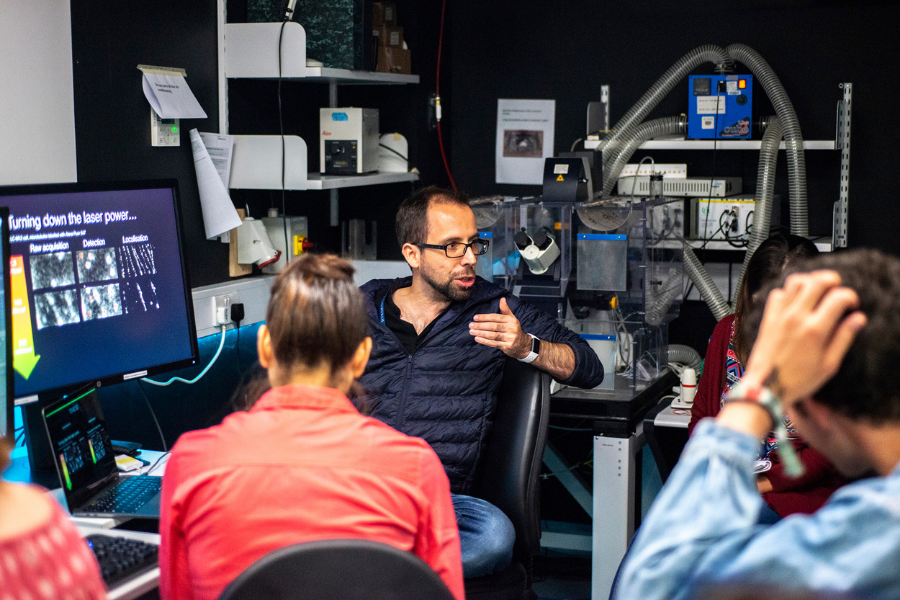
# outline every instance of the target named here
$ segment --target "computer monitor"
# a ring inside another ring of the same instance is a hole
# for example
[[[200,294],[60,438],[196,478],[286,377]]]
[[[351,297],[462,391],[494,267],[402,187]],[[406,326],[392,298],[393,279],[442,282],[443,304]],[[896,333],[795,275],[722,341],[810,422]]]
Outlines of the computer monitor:
[[[9,245],[8,212],[7,208],[0,208],[0,437],[14,434],[14,420],[13,416],[14,404],[14,384],[12,367],[11,324],[10,305],[8,301],[10,286]]]
[[[176,180],[0,187],[0,205],[9,207],[13,365],[16,404],[30,404],[43,405],[85,385],[108,385],[197,364],[198,352],[190,288],[183,253],[178,189]],[[34,431],[28,440],[45,439],[42,431]],[[26,429],[30,424],[32,410],[26,410]]]

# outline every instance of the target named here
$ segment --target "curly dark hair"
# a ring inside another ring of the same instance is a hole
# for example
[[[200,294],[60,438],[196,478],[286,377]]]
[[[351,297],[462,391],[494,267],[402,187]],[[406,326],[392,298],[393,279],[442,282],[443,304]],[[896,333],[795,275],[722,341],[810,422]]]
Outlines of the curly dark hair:
[[[402,202],[398,210],[395,229],[398,242],[402,248],[405,243],[416,244],[427,243],[427,210],[432,202],[436,202],[469,206],[469,198],[465,193],[452,191],[434,186],[429,186],[417,192]]]
[[[837,373],[813,396],[817,401],[838,413],[854,419],[878,423],[900,421],[900,391],[894,378],[900,359],[900,259],[876,250],[856,250],[817,256],[788,268],[776,284],[769,286],[766,291],[782,286],[789,273],[834,270],[840,275],[843,285],[856,291],[860,302],[859,309],[867,316],[867,325],[857,334]],[[749,339],[754,339],[762,318],[764,307],[761,301],[743,326]]]

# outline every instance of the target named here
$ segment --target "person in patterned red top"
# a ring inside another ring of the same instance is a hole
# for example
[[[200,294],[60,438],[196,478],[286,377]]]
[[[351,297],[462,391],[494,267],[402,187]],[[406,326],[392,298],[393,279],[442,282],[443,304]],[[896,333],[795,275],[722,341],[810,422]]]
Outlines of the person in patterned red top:
[[[106,589],[94,556],[61,507],[40,488],[0,481],[0,599],[59,599],[98,600],[106,598]],[[9,455],[12,445],[8,438],[0,438],[0,474],[9,464]]]
[[[819,252],[811,241],[798,236],[778,234],[765,240],[753,254],[737,294],[736,313],[723,318],[717,325],[710,340],[698,389],[691,411],[690,434],[702,418],[716,416],[724,405],[727,392],[742,378],[750,347],[741,334],[740,321],[751,311],[754,298],[765,285],[779,277],[788,265],[815,255]],[[822,506],[834,490],[846,482],[823,455],[809,446],[787,423],[790,438],[806,469],[805,475],[797,479],[786,477],[778,453],[772,452],[777,446],[773,435],[768,435],[760,456],[760,468],[767,469],[758,475],[757,481],[759,489],[770,510],[763,513],[760,521],[768,524],[793,513],[812,513]]]

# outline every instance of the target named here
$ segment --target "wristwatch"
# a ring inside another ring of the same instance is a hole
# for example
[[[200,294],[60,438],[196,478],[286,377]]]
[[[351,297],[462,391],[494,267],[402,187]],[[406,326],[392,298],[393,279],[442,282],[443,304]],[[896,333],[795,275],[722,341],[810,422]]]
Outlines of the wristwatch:
[[[527,334],[532,338],[532,342],[530,352],[526,357],[517,359],[521,362],[530,363],[534,361],[539,355],[540,349],[541,340],[532,334]]]

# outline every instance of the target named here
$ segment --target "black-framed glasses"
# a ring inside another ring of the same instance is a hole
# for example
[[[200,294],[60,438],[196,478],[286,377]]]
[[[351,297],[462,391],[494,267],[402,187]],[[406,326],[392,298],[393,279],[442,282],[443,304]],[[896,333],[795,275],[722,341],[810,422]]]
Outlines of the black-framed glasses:
[[[470,248],[475,256],[485,255],[490,245],[489,240],[478,239],[469,243],[453,242],[444,245],[424,244],[415,244],[421,248],[427,248],[443,250],[448,258],[458,258],[463,257]]]

